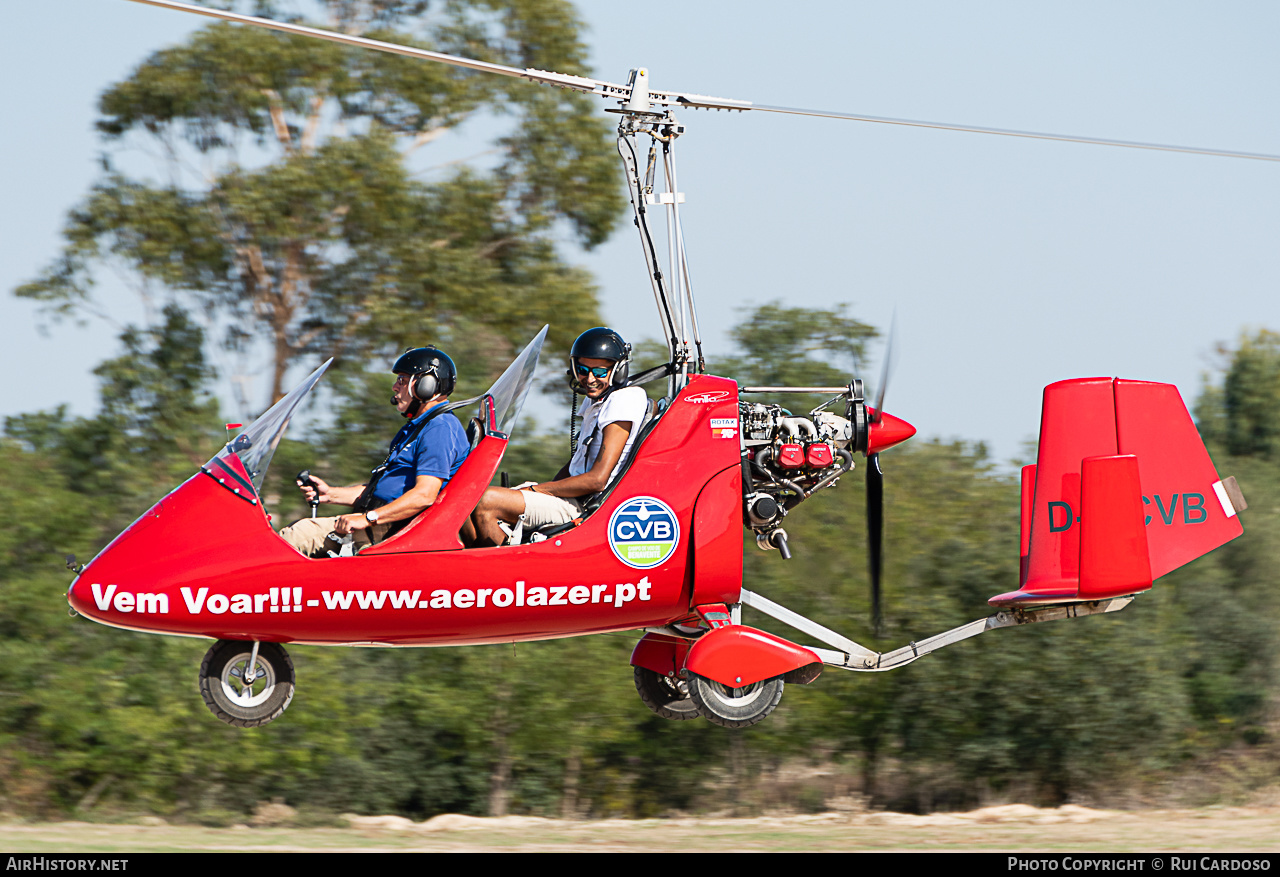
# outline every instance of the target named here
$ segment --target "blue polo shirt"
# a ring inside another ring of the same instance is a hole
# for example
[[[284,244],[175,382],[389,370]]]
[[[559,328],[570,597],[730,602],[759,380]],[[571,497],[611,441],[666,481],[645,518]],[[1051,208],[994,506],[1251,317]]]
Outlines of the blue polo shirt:
[[[414,486],[419,475],[435,477],[446,483],[451,479],[468,455],[470,448],[465,432],[457,418],[451,412],[436,416],[410,441],[406,441],[418,424],[432,412],[428,411],[406,424],[393,439],[386,471],[378,482],[374,495],[385,502],[389,502],[401,496]]]

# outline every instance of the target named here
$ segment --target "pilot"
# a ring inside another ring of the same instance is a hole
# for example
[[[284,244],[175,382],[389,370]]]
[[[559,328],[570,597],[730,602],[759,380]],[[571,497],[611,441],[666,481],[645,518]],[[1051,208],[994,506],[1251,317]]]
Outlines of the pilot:
[[[384,540],[434,503],[441,489],[453,477],[469,452],[470,444],[458,419],[441,409],[456,385],[457,371],[452,359],[437,348],[431,346],[407,350],[391,368],[396,375],[391,402],[408,421],[392,440],[387,458],[366,483],[342,487],[331,486],[313,475],[310,484],[298,483],[308,501],[353,506],[355,512],[334,517],[301,519],[278,534],[302,554],[311,557],[325,557],[341,548],[338,539],[351,534],[357,548]]]
[[[608,485],[618,473],[647,415],[648,397],[640,386],[627,386],[630,345],[615,331],[599,326],[582,333],[571,347],[569,381],[574,390],[587,396],[579,412],[582,417],[582,433],[572,458],[551,482],[527,482],[514,488],[491,487],[486,490],[472,515],[463,536],[474,536],[476,546],[500,545],[508,538],[498,522],[514,523],[523,514],[525,527],[531,529],[570,522],[582,514],[585,502]]]

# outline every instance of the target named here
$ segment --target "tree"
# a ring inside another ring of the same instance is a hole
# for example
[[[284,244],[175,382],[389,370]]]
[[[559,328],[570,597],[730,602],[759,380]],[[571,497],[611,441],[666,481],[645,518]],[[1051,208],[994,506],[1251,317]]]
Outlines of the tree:
[[[162,50],[101,96],[99,127],[108,148],[104,176],[68,218],[65,249],[40,277],[16,291],[63,314],[89,309],[96,273],[106,261],[123,265],[143,296],[179,297],[222,321],[224,343],[239,349],[258,341],[270,346],[272,400],[283,396],[285,373],[299,357],[314,353],[377,357],[411,344],[480,335],[512,350],[556,314],[554,343],[564,344],[570,327],[596,321],[594,288],[586,274],[565,265],[552,243],[555,223],[566,221],[585,247],[605,239],[623,203],[606,126],[584,96],[435,64],[220,22],[201,29],[184,45]],[[567,0],[479,0],[443,4],[427,18],[426,3],[401,0],[323,0],[328,27],[497,62],[586,74],[580,24]],[[406,159],[468,117],[487,112],[514,116],[513,132],[498,142],[504,159],[491,174],[464,171],[430,185],[414,179]],[[142,179],[115,168],[120,151],[141,144],[164,155],[165,182]]]
[[[709,367],[710,372],[734,377],[743,386],[846,386],[854,376],[863,377],[867,342],[880,335],[874,327],[846,315],[847,307],[843,304],[831,309],[790,308],[776,300],[747,311],[730,333],[740,352],[735,356],[714,361]],[[807,396],[787,396],[783,404],[797,411],[808,410],[829,397]]]
[[[684,811],[752,813],[776,805],[820,810],[831,795],[858,789],[879,806],[920,811],[1001,801],[1043,802],[1128,800],[1178,791],[1199,803],[1227,802],[1275,779],[1276,594],[1271,582],[1280,559],[1280,510],[1264,500],[1280,490],[1280,468],[1272,457],[1216,455],[1256,501],[1246,515],[1247,535],[1163,578],[1122,613],[987,633],[889,673],[861,674],[830,668],[811,686],[791,685],[769,720],[745,731],[658,719],[636,697],[626,659],[640,632],[484,647],[364,650],[290,646],[301,687],[286,717],[264,728],[244,731],[218,723],[195,695],[195,669],[208,643],[115,630],[65,615],[63,554],[90,555],[218,445],[199,328],[172,306],[158,326],[124,332],[121,355],[100,366],[101,414],[72,419],[63,411],[10,417],[0,440],[0,500],[11,515],[0,541],[0,806],[24,816],[118,818],[146,813],[222,825],[242,822],[256,803],[280,796],[303,812],[400,813],[418,819],[444,812],[646,817]],[[816,495],[788,517],[793,559],[745,546],[745,586],[874,648],[892,648],[991,613],[985,600],[1018,580],[1018,480],[974,446],[917,439],[886,452],[886,638],[871,637],[860,477]],[[778,363],[803,363],[818,315],[794,310],[795,326],[768,323]],[[563,434],[523,443],[515,471],[552,473],[563,460]],[[295,441],[280,447],[272,469],[289,475],[288,454],[311,460],[319,447]],[[808,637],[748,608],[743,621],[805,644]],[[355,431],[335,448],[356,448]]]
[[[1243,336],[1225,378],[1223,391],[1226,420],[1225,438],[1229,452],[1236,456],[1256,455],[1270,457],[1280,450],[1280,334],[1261,329],[1255,336]]]
[[[104,362],[94,370],[99,380],[100,411],[95,417],[69,419],[63,406],[55,411],[6,417],[3,432],[25,450],[38,454],[64,477],[68,486],[99,512],[97,538],[110,538],[158,498],[157,489],[178,483],[214,455],[224,438],[218,416],[217,404],[208,391],[213,372],[205,360],[203,330],[176,304],[165,307],[162,324],[143,330],[129,326],[121,333],[122,355]]]

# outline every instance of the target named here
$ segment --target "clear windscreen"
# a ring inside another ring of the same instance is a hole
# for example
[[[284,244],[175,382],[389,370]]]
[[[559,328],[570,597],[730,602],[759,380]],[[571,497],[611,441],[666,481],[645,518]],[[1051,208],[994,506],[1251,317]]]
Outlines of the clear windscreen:
[[[545,325],[534,338],[508,367],[486,393],[493,398],[496,426],[498,431],[510,436],[520,414],[528,392],[532,388],[541,350],[549,328]]]
[[[274,453],[295,411],[306,398],[332,362],[331,357],[301,383],[258,418],[231,441],[210,461],[206,468],[224,470],[218,463],[230,463],[229,457],[236,456],[252,483],[255,492],[259,492]]]

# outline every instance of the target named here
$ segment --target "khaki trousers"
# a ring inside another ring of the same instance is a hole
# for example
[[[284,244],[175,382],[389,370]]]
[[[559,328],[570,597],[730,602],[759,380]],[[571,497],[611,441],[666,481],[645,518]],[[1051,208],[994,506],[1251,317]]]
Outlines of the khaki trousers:
[[[304,518],[279,531],[279,536],[305,556],[313,558],[328,558],[330,551],[337,553],[342,546],[334,532],[337,516],[320,518]],[[356,551],[385,539],[391,524],[375,524],[368,528],[353,532]],[[330,539],[330,534],[336,538]]]

